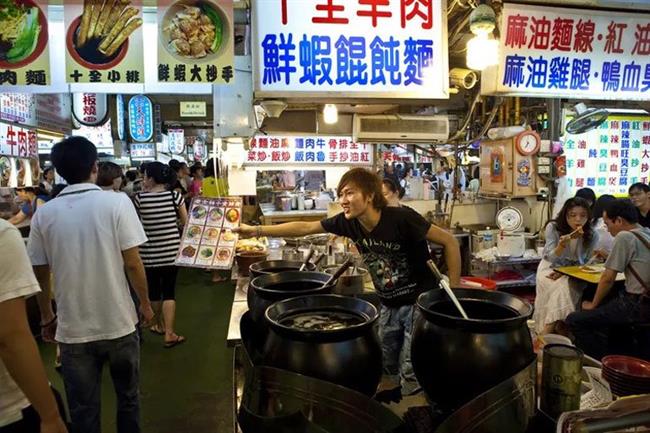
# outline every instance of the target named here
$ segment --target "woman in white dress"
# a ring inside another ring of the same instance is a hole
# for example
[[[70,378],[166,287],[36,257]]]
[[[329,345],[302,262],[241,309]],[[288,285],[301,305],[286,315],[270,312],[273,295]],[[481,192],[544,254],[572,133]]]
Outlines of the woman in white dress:
[[[553,268],[567,266],[584,265],[591,257],[598,242],[598,236],[593,230],[591,223],[591,215],[590,204],[582,198],[576,197],[567,200],[555,220],[549,222],[545,233],[546,243],[544,248],[543,257],[536,274],[536,293],[534,318],[537,332],[543,334],[558,332],[558,325],[572,312],[576,310],[586,283],[555,272]]]

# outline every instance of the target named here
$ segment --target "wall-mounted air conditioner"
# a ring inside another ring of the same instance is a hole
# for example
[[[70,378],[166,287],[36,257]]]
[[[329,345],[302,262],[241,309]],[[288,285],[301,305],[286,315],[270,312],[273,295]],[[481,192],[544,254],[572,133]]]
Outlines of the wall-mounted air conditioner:
[[[389,115],[355,115],[353,135],[356,142],[399,143],[444,143],[449,137],[449,121],[447,116]]]

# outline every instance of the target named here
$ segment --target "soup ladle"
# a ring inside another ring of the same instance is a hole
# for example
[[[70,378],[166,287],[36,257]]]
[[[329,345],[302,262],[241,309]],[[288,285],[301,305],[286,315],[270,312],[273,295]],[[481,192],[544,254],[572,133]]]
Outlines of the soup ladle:
[[[453,292],[453,291],[447,282],[443,277],[433,260],[428,260],[427,265],[436,278],[439,280],[439,284],[445,291],[451,299],[454,304],[464,319],[469,319],[468,315],[467,315],[462,306]]]
[[[352,258],[348,257],[346,260],[328,280],[324,283],[323,283],[321,287],[325,287],[329,285],[334,283],[352,264]]]
[[[303,263],[299,269],[299,271],[304,271],[307,266],[307,265],[313,256],[315,252],[315,250],[312,246],[309,250],[307,255]]]

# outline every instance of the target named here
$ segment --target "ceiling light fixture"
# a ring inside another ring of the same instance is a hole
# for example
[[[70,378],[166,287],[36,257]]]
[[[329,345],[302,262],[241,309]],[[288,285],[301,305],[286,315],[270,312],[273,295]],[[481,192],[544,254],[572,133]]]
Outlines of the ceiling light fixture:
[[[496,65],[498,61],[498,54],[499,42],[493,38],[492,33],[496,25],[496,16],[494,10],[487,5],[481,4],[472,11],[470,15],[470,30],[475,36],[467,42],[466,63],[468,68],[481,71],[485,69],[489,66]]]
[[[326,104],[323,109],[323,114],[324,122],[327,124],[336,124],[338,121],[338,110],[335,104]]]

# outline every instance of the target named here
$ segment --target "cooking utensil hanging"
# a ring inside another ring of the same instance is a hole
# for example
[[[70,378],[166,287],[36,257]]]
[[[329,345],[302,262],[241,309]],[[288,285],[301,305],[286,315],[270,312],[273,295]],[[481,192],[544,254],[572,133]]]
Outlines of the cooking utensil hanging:
[[[428,260],[427,265],[436,278],[439,280],[439,285],[443,288],[450,298],[464,319],[469,319],[468,315],[467,315],[462,306],[453,292],[453,291],[447,282],[443,277],[433,260]]]

